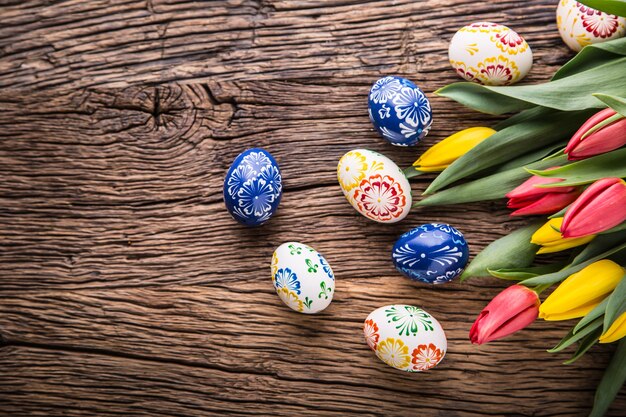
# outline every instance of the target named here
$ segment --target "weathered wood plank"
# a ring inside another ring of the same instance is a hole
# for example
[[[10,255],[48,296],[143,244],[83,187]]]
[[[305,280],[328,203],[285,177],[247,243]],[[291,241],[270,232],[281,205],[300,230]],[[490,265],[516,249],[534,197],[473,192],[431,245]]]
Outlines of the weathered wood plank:
[[[461,0],[304,2],[238,0],[203,2],[157,0],[140,0],[117,2],[93,1],[87,6],[80,0],[51,3],[38,1],[17,2],[2,9],[0,40],[0,87],[77,87],[103,85],[124,86],[130,83],[173,81],[201,82],[208,78],[231,79],[297,79],[339,83],[348,82],[383,73],[411,74],[416,80],[431,82],[450,72],[447,61],[448,40],[460,26],[476,20],[491,20],[506,23],[519,30],[535,49],[536,65],[528,80],[542,79],[564,61],[569,52],[559,40],[554,17],[555,2],[540,0],[525,1],[466,2]]]

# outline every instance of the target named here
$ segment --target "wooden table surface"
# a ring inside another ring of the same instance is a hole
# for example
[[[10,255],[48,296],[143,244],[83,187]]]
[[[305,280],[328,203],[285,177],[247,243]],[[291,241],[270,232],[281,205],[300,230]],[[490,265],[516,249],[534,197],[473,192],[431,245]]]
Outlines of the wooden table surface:
[[[208,415],[471,416],[483,415],[582,416],[589,411],[596,386],[613,349],[600,345],[572,366],[561,365],[569,353],[547,353],[572,324],[539,322],[506,340],[479,347],[470,345],[467,332],[479,311],[506,284],[491,278],[434,287],[408,281],[393,270],[389,249],[400,233],[427,221],[449,222],[465,233],[474,255],[490,242],[523,224],[510,219],[502,201],[414,211],[398,225],[375,224],[357,214],[344,199],[334,174],[338,160],[346,151],[360,146],[382,152],[405,168],[429,145],[462,128],[495,122],[431,92],[457,79],[447,62],[447,45],[455,30],[465,24],[483,19],[507,24],[522,33],[533,48],[535,64],[526,82],[543,82],[572,55],[557,35],[554,1],[468,1],[464,0],[340,1],[89,1],[1,1],[0,24],[0,414],[8,416]],[[362,321],[374,308],[391,303],[418,304],[436,316],[447,331],[449,349],[445,360],[432,372],[410,375],[387,367],[370,352],[362,337]],[[220,188],[226,171],[237,153],[257,145],[274,154],[283,171],[284,195],[277,215],[262,228],[248,229],[233,222],[224,207]],[[430,97],[435,119],[430,136],[417,148],[394,148],[375,134],[367,117],[366,96],[372,81],[390,73],[414,79]],[[316,316],[299,315],[286,308],[275,294],[270,278],[270,258],[275,247],[289,239],[307,243],[326,255],[337,276],[336,296],[329,308]],[[623,391],[612,407],[613,415],[625,414],[626,398]],[[413,180],[415,196],[425,189],[432,175]]]

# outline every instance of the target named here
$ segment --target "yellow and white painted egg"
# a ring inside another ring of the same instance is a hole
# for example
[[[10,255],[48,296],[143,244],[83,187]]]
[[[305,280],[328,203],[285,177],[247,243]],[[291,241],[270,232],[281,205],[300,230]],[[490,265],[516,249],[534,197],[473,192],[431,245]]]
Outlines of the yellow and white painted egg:
[[[613,15],[602,12],[587,6],[579,2],[571,0],[559,0],[556,12],[557,25],[560,35],[569,48],[575,51],[579,51],[585,46],[606,41],[624,36],[626,33],[626,18]]]
[[[290,308],[300,313],[312,314],[322,311],[331,303],[335,288],[335,279],[332,269],[322,254],[309,246],[298,242],[288,242],[281,245],[274,251],[271,264],[271,275],[274,286],[280,299]]]
[[[444,358],[447,348],[447,340],[443,329],[437,320],[427,312],[415,306],[398,304],[381,307],[370,313],[364,323],[364,334],[367,344],[375,353],[378,358],[388,365],[397,369],[409,372],[419,372],[429,370],[438,364]]]
[[[395,223],[406,217],[410,210],[412,201],[410,184],[405,175],[395,163],[388,158],[376,152],[365,149],[357,149],[348,152],[340,159],[337,169],[338,181],[343,192],[350,204],[362,215],[377,222],[384,223]]]
[[[524,78],[532,67],[533,55],[530,46],[517,32],[503,25],[489,22],[477,22],[466,26],[457,31],[449,44],[449,61],[459,76],[469,81],[487,85],[509,85],[517,82]]]

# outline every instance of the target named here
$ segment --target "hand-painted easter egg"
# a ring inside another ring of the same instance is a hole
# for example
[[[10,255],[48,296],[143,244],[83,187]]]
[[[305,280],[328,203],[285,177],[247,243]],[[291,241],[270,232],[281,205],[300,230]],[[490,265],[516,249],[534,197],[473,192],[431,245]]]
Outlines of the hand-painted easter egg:
[[[526,76],[532,65],[533,57],[531,49],[525,40],[518,33],[503,25],[487,22],[477,22],[461,28],[453,37],[449,46],[449,60],[451,65],[460,76],[468,81],[489,85],[508,85],[518,82]]]
[[[579,51],[585,46],[606,41],[624,36],[626,33],[626,18],[613,15],[602,12],[587,6],[579,2],[571,0],[559,0],[556,12],[557,25],[560,35],[569,48],[575,51]]]
[[[421,89],[412,82],[404,78],[393,76],[386,76],[376,81],[371,88],[368,101],[368,108],[370,119],[380,135],[394,145],[403,146],[410,146],[415,145],[429,132],[432,122],[432,111],[429,101]]]
[[[469,258],[469,249],[463,234],[450,225],[432,223],[422,225],[402,235],[393,246],[392,259],[397,270],[409,278],[432,284],[439,284],[447,282],[461,274],[465,267]]]
[[[367,344],[375,353],[378,358],[388,365],[397,369],[409,372],[419,372],[429,370],[438,364],[443,358],[447,349],[447,340],[443,329],[437,320],[427,312],[415,306],[398,304],[381,307],[369,314],[364,324],[364,334]]]
[[[278,295],[283,302],[292,309],[298,312],[309,314],[317,313],[323,310],[332,302],[335,286],[335,279],[332,269],[324,257],[314,249],[304,244],[296,242],[288,242],[281,245],[274,251],[271,264],[271,275],[273,283]]]
[[[410,184],[404,174],[393,161],[381,154],[365,149],[358,149],[347,152],[340,160],[337,168],[338,180],[341,188],[348,201],[362,215],[378,222],[385,223],[394,223],[400,221],[409,213],[412,201]]]
[[[247,226],[259,226],[266,222],[276,211],[282,195],[282,186],[281,173],[277,163],[270,153],[262,149],[254,148],[245,151],[238,155],[231,166],[225,178],[223,192],[226,208],[235,220]]]

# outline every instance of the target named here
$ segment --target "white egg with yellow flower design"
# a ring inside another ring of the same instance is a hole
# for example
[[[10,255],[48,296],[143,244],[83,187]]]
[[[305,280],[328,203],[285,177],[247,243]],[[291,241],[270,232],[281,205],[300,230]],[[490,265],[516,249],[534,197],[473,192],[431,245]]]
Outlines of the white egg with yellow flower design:
[[[376,152],[364,149],[357,149],[348,152],[340,159],[337,169],[338,181],[343,192],[349,202],[359,213],[368,218],[381,223],[395,223],[406,217],[410,210],[412,201],[410,184],[405,175],[392,160]]]
[[[558,4],[556,13],[557,23],[557,27],[560,35],[569,48],[575,51],[579,51],[585,46],[603,42],[624,36],[626,33],[626,18],[613,15],[602,12],[587,6],[579,2],[571,0],[560,0]]]
[[[487,85],[507,85],[515,83],[524,78],[532,67],[533,55],[531,49],[525,40],[517,33],[504,25],[488,22],[476,22],[461,28],[453,37],[449,46],[449,61],[459,76],[469,81]]]
[[[314,249],[307,245],[296,242],[288,242],[281,245],[274,251],[271,264],[271,273],[272,281],[279,297],[290,308],[300,313],[312,314],[322,311],[331,303],[335,288],[335,279],[332,269],[324,257]]]
[[[419,372],[429,370],[438,364],[444,358],[447,348],[447,340],[442,327],[434,317],[425,311],[417,307],[409,305],[398,304],[381,307],[369,314],[364,324],[364,334],[367,344],[375,353],[378,358],[388,365],[400,370],[410,372]]]

